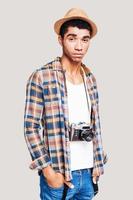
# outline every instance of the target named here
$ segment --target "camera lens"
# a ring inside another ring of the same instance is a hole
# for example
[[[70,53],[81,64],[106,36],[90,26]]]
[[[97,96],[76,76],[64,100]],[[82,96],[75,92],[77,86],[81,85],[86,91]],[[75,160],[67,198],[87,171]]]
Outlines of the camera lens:
[[[82,131],[81,135],[82,139],[88,142],[92,141],[94,135],[92,131],[88,130],[83,130],[85,131]]]

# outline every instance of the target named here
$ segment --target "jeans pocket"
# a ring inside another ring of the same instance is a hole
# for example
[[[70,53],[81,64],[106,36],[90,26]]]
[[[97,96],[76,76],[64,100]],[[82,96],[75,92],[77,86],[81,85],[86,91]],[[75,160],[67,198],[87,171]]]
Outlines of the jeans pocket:
[[[98,183],[94,184],[93,182],[92,171],[94,169],[90,168],[90,170],[88,167],[88,174],[90,175],[93,187],[94,192],[94,196],[99,192]]]
[[[49,185],[46,179],[43,175],[41,175],[40,180],[40,196],[41,200],[45,200],[47,199],[52,200],[50,199],[55,200],[57,200],[62,198],[63,194],[64,184],[59,187],[56,188]]]

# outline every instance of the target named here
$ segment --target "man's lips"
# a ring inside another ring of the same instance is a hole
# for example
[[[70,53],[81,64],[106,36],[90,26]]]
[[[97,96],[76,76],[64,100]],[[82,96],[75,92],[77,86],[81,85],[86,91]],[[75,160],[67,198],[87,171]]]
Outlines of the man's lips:
[[[82,54],[73,54],[73,56],[78,57],[82,57],[84,55]]]

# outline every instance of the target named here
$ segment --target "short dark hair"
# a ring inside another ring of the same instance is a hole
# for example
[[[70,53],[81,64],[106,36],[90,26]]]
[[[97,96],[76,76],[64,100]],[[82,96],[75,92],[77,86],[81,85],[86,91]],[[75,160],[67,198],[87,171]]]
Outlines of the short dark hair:
[[[68,21],[67,21],[63,23],[60,29],[60,34],[63,39],[65,34],[68,30],[68,27],[76,27],[80,29],[86,29],[90,31],[90,37],[92,33],[92,28],[90,24],[87,22],[81,19],[73,19]]]

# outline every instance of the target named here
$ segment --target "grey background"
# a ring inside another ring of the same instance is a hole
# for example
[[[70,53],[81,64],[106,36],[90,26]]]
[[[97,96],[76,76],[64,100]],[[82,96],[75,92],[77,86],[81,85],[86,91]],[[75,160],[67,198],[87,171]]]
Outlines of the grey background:
[[[84,60],[87,65],[90,66],[97,79],[100,99],[100,107],[102,134],[104,147],[107,152],[109,157],[109,161],[105,168],[105,175],[100,178],[100,192],[95,199],[104,200],[120,199],[123,200],[132,198],[132,145],[133,141],[132,132],[132,102],[133,98],[131,85],[133,85],[132,78],[132,46],[133,42],[132,38],[133,34],[132,21],[132,1],[110,0],[112,1],[102,0],[98,1],[94,0],[81,0],[77,1],[71,0],[58,0],[54,1],[34,0],[22,0],[24,1],[15,0],[9,1],[0,1],[0,90],[1,94],[0,113],[1,133],[0,146],[0,199],[4,200],[11,199],[16,200],[20,199],[39,200],[39,182],[37,173],[28,168],[31,160],[23,135],[23,116],[25,96],[25,88],[26,82],[30,74],[37,68],[50,61],[58,55],[61,55],[61,49],[57,42],[57,37],[53,30],[53,23],[59,18],[63,16],[66,11],[72,7],[80,7],[85,10],[92,19],[96,22],[99,31],[97,35],[91,42],[90,48]]]

